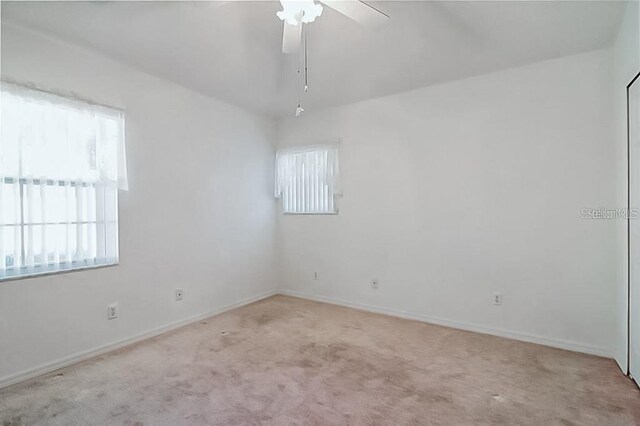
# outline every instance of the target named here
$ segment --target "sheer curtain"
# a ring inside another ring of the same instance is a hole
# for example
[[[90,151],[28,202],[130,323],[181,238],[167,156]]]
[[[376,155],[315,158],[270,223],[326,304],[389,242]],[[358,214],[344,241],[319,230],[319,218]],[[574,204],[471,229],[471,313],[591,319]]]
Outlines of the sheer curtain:
[[[117,190],[128,190],[126,167],[124,127],[124,115],[122,111],[2,82],[0,95],[0,277],[29,274],[118,262]]]
[[[324,145],[296,148],[291,148],[278,151],[276,157],[276,173],[275,196],[282,199],[284,213],[307,214],[330,214],[337,213],[336,196],[341,194],[338,151],[338,145]]]

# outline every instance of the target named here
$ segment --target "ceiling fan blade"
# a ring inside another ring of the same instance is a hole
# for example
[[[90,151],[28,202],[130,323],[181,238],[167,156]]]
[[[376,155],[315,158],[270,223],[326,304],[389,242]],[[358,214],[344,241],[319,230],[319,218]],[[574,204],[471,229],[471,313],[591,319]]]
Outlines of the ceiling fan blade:
[[[298,51],[301,42],[302,22],[295,26],[289,24],[285,21],[283,21],[283,42],[282,49],[283,53],[294,53]]]
[[[388,15],[369,4],[358,0],[319,0],[324,4],[362,25],[369,27],[377,27],[385,24],[390,18]]]

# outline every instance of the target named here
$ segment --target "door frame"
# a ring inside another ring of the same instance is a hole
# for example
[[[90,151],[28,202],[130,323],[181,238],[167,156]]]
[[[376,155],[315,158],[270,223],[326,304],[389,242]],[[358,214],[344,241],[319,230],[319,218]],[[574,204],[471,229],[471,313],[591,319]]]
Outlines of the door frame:
[[[630,137],[630,95],[629,95],[631,86],[640,78],[640,71],[632,79],[626,87],[626,95],[627,141],[627,271],[628,275],[627,290],[627,364],[626,372],[627,376],[631,377],[630,369],[631,323],[630,318],[631,314],[630,310],[631,300],[631,256],[630,252],[631,248],[631,237],[630,196],[630,173],[631,175],[630,166],[630,146],[631,142]],[[634,378],[633,382],[640,387],[640,384]]]

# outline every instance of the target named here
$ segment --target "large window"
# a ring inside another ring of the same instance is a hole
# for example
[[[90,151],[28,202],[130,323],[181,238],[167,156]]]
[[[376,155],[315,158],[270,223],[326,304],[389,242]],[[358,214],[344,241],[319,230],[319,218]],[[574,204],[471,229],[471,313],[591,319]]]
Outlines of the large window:
[[[338,212],[336,198],[340,193],[339,184],[338,146],[334,145],[329,145],[278,150],[276,161],[276,181],[275,196],[282,199],[283,212],[290,214],[334,214]]]
[[[124,115],[122,111],[92,104],[2,82],[0,97],[0,279],[118,263],[118,189],[127,189],[127,181],[124,142]]]

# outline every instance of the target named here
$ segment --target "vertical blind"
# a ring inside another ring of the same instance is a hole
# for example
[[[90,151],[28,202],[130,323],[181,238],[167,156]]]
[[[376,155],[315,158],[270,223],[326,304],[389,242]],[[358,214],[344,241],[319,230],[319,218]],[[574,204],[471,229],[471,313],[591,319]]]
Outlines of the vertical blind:
[[[128,189],[126,169],[124,129],[124,115],[122,111],[2,82],[0,99],[0,278],[41,273],[118,262],[118,189]]]
[[[330,214],[337,213],[336,196],[340,194],[339,175],[338,147],[333,145],[320,146],[279,150],[276,157],[276,179],[275,192],[276,198],[281,198],[284,212],[298,214]]]

